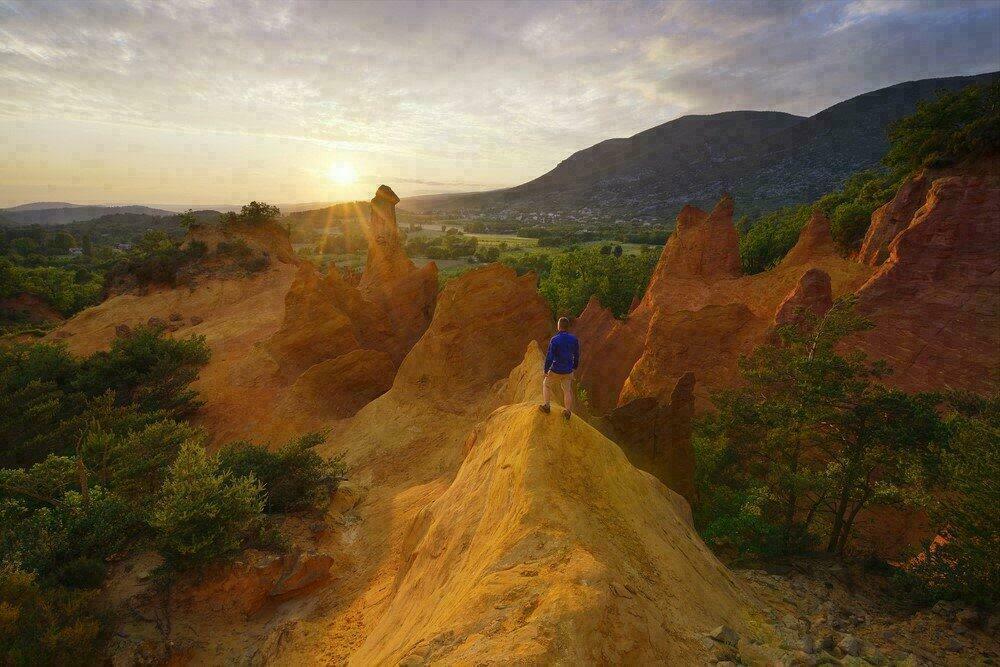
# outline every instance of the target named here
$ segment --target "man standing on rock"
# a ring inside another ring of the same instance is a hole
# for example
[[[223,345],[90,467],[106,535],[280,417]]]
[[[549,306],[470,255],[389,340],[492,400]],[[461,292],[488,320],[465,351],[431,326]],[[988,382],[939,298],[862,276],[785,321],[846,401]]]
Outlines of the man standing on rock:
[[[540,410],[546,414],[550,413],[550,393],[555,385],[562,385],[564,398],[563,418],[570,420],[573,406],[573,374],[578,365],[580,353],[578,339],[568,331],[570,324],[569,317],[560,317],[557,324],[558,332],[550,340],[545,360],[542,394],[543,403],[539,406]]]

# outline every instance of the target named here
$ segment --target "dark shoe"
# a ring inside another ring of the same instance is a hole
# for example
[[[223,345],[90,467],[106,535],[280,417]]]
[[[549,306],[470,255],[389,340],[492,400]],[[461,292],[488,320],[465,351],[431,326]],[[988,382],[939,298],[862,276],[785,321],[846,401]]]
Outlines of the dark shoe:
[[[551,410],[549,404],[542,404],[538,406],[538,409],[542,412],[546,414],[549,414]]]
[[[562,415],[565,420],[569,421],[571,418],[571,411],[567,409],[564,409]]]

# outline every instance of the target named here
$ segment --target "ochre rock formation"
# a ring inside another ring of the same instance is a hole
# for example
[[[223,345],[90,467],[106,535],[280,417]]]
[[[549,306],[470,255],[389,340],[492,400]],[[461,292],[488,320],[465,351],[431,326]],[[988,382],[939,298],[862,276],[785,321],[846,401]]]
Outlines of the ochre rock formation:
[[[774,322],[776,326],[801,323],[803,319],[803,314],[806,310],[817,316],[825,315],[832,305],[833,301],[831,280],[829,274],[819,268],[813,268],[808,270],[803,274],[795,288],[782,302],[775,313]]]
[[[398,199],[389,187],[382,185],[371,202],[371,216],[365,227],[369,248],[367,263],[357,287],[349,282],[337,267],[331,266],[324,277],[310,264],[303,264],[286,298],[284,323],[266,345],[292,389],[280,412],[283,419],[299,422],[292,399],[313,410],[326,409],[313,415],[324,418],[347,416],[389,388],[398,365],[429,324],[437,294],[436,267],[432,264],[418,270],[403,250],[396,224],[395,207]]]
[[[294,378],[313,365],[339,356],[359,348],[356,325],[351,316],[361,311],[360,297],[356,289],[345,285],[334,266],[324,278],[311,264],[305,263],[300,266],[295,279],[285,297],[285,312],[282,326],[267,343],[267,347],[287,377]]]
[[[604,421],[607,427],[606,434],[621,447],[633,465],[654,475],[669,488],[682,496],[690,503],[695,503],[694,470],[694,453],[692,443],[692,419],[694,412],[694,397],[695,375],[689,372],[684,374],[675,384],[666,401],[651,397],[642,397],[631,401],[609,413]]]
[[[687,206],[678,214],[676,229],[668,240],[661,258],[662,270],[668,276],[696,276],[707,280],[739,276],[741,272],[738,232],[732,224],[733,200],[727,193],[717,204],[711,213],[707,215],[695,207]]]
[[[400,200],[388,186],[381,184],[371,202],[371,214],[365,225],[365,232],[368,242],[368,253],[365,268],[360,280],[359,289],[364,299],[378,306],[387,330],[392,333],[387,338],[386,350],[398,364],[428,326],[433,314],[438,287],[436,266],[432,261],[418,270],[410,259],[401,244],[396,220],[395,206]]]
[[[908,226],[919,208],[924,205],[930,185],[930,180],[925,173],[921,172],[907,179],[891,200],[873,212],[870,225],[861,246],[858,256],[859,261],[872,266],[877,266],[883,263],[889,254],[889,246],[896,236]]]
[[[567,423],[557,416],[541,414],[533,403],[502,407],[470,435],[470,450],[445,491],[418,512],[407,528],[398,573],[380,617],[348,664],[513,664],[693,664],[703,652],[697,628],[710,628],[723,623],[746,630],[748,617],[742,596],[733,580],[692,529],[686,503],[652,477],[633,468],[619,448],[578,417]]]
[[[553,327],[549,308],[536,289],[537,277],[531,273],[518,277],[514,270],[499,264],[493,264],[466,273],[447,284],[440,295],[432,323],[401,365],[393,387],[416,396],[432,396],[444,404],[468,402],[471,397],[488,390],[522,360],[527,340],[545,342],[552,333]]]
[[[859,336],[856,344],[873,358],[886,359],[895,371],[890,382],[907,389],[940,389],[948,387],[981,392],[994,392],[1000,379],[1000,277],[996,266],[1000,239],[1000,170],[994,170],[992,177],[976,175],[943,176],[933,180],[924,199],[905,228],[891,241],[888,258],[858,292],[858,310],[873,321],[875,328]]]
[[[830,232],[830,223],[826,216],[817,209],[812,212],[809,220],[800,232],[798,241],[782,260],[781,265],[786,267],[791,266],[796,266],[812,262],[821,261],[826,258],[839,254]]]
[[[392,386],[396,368],[388,354],[382,351],[366,349],[356,349],[311,366],[294,381],[285,400],[287,407],[286,412],[303,411],[332,418],[348,417]]]
[[[830,235],[828,220],[817,212],[800,233],[799,241],[778,266],[768,272],[749,276],[739,276],[738,239],[732,221],[732,201],[725,196],[709,215],[691,206],[685,207],[678,217],[678,231],[668,240],[642,300],[623,322],[612,319],[594,303],[577,320],[585,362],[580,372],[595,410],[603,415],[638,398],[651,397],[662,402],[683,374],[691,370],[699,380],[694,391],[699,409],[710,408],[709,392],[731,385],[736,380],[738,359],[766,341],[781,301],[798,287],[801,277],[814,267],[829,275],[832,297],[854,290],[870,275],[871,269],[841,257]]]

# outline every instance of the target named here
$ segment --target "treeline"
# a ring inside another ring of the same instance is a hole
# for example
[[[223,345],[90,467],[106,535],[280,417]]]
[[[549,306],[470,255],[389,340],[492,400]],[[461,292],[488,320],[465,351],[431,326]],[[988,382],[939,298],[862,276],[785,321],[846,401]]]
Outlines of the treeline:
[[[592,222],[569,225],[564,223],[551,225],[505,221],[475,221],[465,223],[465,231],[474,233],[513,234],[523,238],[537,238],[539,246],[546,247],[570,246],[597,241],[614,241],[620,243],[663,245],[669,236],[672,225],[661,223],[648,227],[637,227],[619,223],[605,222],[600,223]],[[589,229],[580,229],[580,224],[586,224]]]
[[[742,220],[739,225],[741,233],[740,252],[745,273],[757,273],[775,266],[794,245],[813,208],[817,208],[830,218],[832,235],[845,253],[857,250],[867,231],[873,212],[892,198],[904,180],[922,168],[938,169],[1000,152],[1000,83],[987,86],[971,86],[961,91],[943,94],[933,101],[920,103],[915,113],[896,122],[889,129],[889,148],[879,168],[860,172],[849,179],[840,190],[827,194],[812,204],[782,208],[752,220]]]
[[[112,343],[110,350],[77,360],[61,344],[16,344],[0,350],[0,521],[5,528],[0,534],[0,661],[4,664],[98,664],[113,623],[99,593],[111,557],[135,550],[156,549],[165,559],[159,576],[168,582],[173,573],[231,557],[248,546],[271,550],[282,550],[284,539],[276,528],[275,513],[321,508],[344,474],[343,463],[324,459],[314,449],[323,439],[313,433],[276,449],[244,442],[230,444],[215,457],[205,451],[206,435],[184,421],[200,403],[190,384],[210,355],[203,338],[168,339],[157,329],[140,329]]]
[[[476,252],[478,244],[477,237],[467,235],[454,228],[448,228],[444,234],[435,236],[415,235],[407,238],[405,247],[407,252],[410,256],[420,255],[433,259],[455,259],[473,256]]]
[[[594,245],[572,248],[560,253],[512,253],[501,258],[502,263],[512,267],[520,274],[534,270],[539,276],[539,290],[557,316],[578,316],[593,295],[618,318],[625,318],[634,299],[642,298],[658,258],[658,253],[648,246],[636,254],[625,254],[619,245],[606,244],[602,246]]]
[[[840,556],[851,546],[859,517],[885,507],[927,512],[939,538],[897,566],[896,579],[904,591],[926,600],[959,598],[994,605],[1000,592],[1000,544],[995,527],[1000,524],[1000,507],[997,482],[1000,476],[1000,400],[950,392],[907,393],[885,385],[890,369],[855,350],[842,352],[846,338],[872,326],[854,312],[852,299],[843,299],[821,318],[802,313],[802,322],[779,328],[780,341],[762,346],[740,362],[740,386],[712,396],[717,411],[703,418],[696,428],[696,524],[708,543],[739,555],[778,557],[820,550]]]

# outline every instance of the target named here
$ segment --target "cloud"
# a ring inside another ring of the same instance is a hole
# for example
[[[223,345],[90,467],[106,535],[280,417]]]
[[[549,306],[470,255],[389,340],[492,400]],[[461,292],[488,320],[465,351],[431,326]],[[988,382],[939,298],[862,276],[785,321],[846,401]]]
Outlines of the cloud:
[[[541,174],[570,153],[609,137],[626,136],[687,113],[709,113],[740,108],[775,109],[808,115],[842,99],[903,80],[1000,69],[1000,2],[863,0],[822,2],[583,2],[579,3],[421,2],[340,3],[204,0],[71,2],[0,0],[0,118],[71,120],[255,137],[276,137],[353,152],[387,170],[394,164],[411,164],[412,180],[432,184],[517,183]],[[421,178],[421,167],[433,171],[434,178]]]

